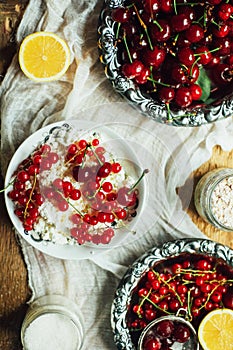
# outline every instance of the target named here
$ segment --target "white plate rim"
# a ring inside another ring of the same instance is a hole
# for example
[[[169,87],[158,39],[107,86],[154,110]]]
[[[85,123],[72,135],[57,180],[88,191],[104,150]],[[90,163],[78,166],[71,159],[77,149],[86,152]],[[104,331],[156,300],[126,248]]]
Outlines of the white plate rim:
[[[69,120],[64,120],[47,125],[38,130],[25,139],[15,152],[10,161],[7,170],[4,183],[5,189],[8,185],[13,173],[20,162],[32,152],[33,152],[39,143],[43,143],[47,135],[55,128],[77,124],[79,129],[85,131],[96,129],[104,130],[107,135],[113,138],[118,138],[128,151],[125,153],[130,155],[130,159],[140,167],[140,162],[135,153],[127,142],[116,132],[109,128],[109,123],[102,123],[76,119]],[[20,222],[17,218],[13,211],[13,203],[7,195],[8,189],[3,192],[4,194],[6,208],[10,218],[17,232],[31,245],[35,248],[44,253],[51,256],[62,259],[77,260],[91,258],[100,253],[105,252],[109,249],[107,246],[97,247],[70,245],[60,245],[42,241],[38,242],[31,238],[30,234],[26,235]],[[143,189],[142,204],[145,200],[146,188],[146,182],[144,179],[140,182]],[[131,230],[135,226],[141,213],[132,221]],[[141,207],[141,212],[143,209],[143,205]]]

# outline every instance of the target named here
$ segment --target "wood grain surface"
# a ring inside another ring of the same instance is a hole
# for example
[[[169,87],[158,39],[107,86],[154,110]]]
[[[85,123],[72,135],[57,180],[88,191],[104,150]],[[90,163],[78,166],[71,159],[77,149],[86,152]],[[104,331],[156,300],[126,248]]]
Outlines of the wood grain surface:
[[[223,151],[220,146],[214,146],[211,158],[199,168],[191,174],[189,178],[186,182],[183,188],[179,189],[179,193],[183,194],[183,197],[185,197],[185,193],[189,193],[191,183],[193,187],[192,196],[190,204],[187,208],[183,208],[189,214],[193,221],[202,232],[208,237],[213,240],[229,246],[229,247],[233,248],[233,232],[222,231],[207,223],[200,217],[195,209],[194,203],[193,196],[194,189],[197,183],[202,176],[209,171],[221,167],[226,167],[233,168],[233,150],[229,152]]]

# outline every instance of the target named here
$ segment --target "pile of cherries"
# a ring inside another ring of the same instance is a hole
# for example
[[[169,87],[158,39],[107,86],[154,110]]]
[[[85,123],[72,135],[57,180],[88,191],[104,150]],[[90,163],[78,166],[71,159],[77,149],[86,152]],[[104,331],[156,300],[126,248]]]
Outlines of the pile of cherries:
[[[233,47],[232,43],[233,33],[233,1],[212,0],[204,1],[170,0],[128,0],[124,2],[124,6],[112,10],[111,17],[116,23],[116,38],[118,50],[118,57],[121,67],[122,74],[136,83],[140,88],[154,99],[166,104],[167,108],[173,108],[201,106],[205,102],[219,98],[224,90],[224,94],[231,92],[233,72]]]
[[[114,175],[118,174],[122,169],[122,165],[114,160],[106,160],[106,149],[99,145],[99,139],[95,138],[89,141],[82,139],[69,145],[65,154],[62,158],[57,153],[52,151],[50,144],[44,144],[21,163],[14,175],[13,185],[13,189],[8,192],[8,195],[15,205],[15,214],[22,222],[23,226],[26,231],[31,231],[40,218],[40,212],[39,207],[47,200],[51,202],[60,212],[65,212],[72,207],[72,214],[68,218],[73,224],[70,230],[70,234],[78,244],[82,245],[86,242],[91,242],[95,244],[108,244],[114,236],[114,228],[118,228],[127,224],[122,221],[129,221],[137,215],[136,209],[139,201],[139,192],[136,186],[143,176],[145,172],[131,188],[114,182]],[[65,169],[63,177],[57,177],[49,184],[44,187],[42,177],[46,179],[47,173],[58,160],[64,162]],[[82,199],[82,210],[77,209],[81,207],[74,204]],[[96,227],[97,224],[101,224],[101,227]],[[66,178],[70,176],[70,181]]]
[[[143,338],[142,346],[142,350],[169,350],[171,346],[175,343],[187,344],[187,342],[192,343],[196,342],[194,341],[192,332],[189,326],[184,322],[178,321],[178,319],[174,320],[167,319],[163,319],[157,323],[146,332]]]
[[[162,316],[175,315],[181,311],[184,312],[186,317],[193,325],[197,329],[202,319],[209,311],[225,307],[233,310],[233,268],[220,259],[200,254],[188,254],[184,253],[176,257],[168,259],[158,263],[147,271],[140,280],[137,286],[132,293],[131,300],[126,320],[133,340],[136,344],[143,329],[152,321]],[[174,331],[172,337],[176,339],[176,332]],[[168,347],[161,349],[169,349],[169,345]]]

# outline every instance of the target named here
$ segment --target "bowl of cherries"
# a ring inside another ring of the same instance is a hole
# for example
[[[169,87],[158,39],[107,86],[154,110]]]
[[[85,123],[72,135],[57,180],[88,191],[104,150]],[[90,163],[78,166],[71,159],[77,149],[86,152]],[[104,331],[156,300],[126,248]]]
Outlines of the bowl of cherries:
[[[124,275],[116,291],[112,306],[111,320],[115,343],[120,350],[148,350],[197,349],[201,348],[198,341],[198,329],[201,322],[206,315],[213,310],[227,308],[233,310],[233,251],[228,247],[210,240],[194,239],[182,239],[164,243],[161,247],[156,247],[147,252],[135,261]]]
[[[98,29],[100,59],[104,66],[106,75],[111,82],[115,90],[123,96],[130,104],[138,109],[146,116],[158,122],[179,126],[197,126],[228,117],[233,114],[233,97],[232,93],[233,81],[233,48],[232,44],[233,30],[233,2],[219,0],[197,1],[187,2],[187,0],[106,0],[100,15],[100,21]]]

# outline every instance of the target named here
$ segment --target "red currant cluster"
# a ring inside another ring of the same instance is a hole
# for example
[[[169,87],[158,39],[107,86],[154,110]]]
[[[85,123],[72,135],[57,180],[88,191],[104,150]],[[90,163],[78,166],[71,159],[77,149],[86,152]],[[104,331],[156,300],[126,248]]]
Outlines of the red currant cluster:
[[[165,103],[169,110],[170,102],[173,108],[182,107],[197,106],[211,99],[219,98],[222,92],[222,87],[231,91],[233,72],[233,48],[232,44],[233,30],[233,2],[220,0],[194,1],[190,4],[185,0],[129,0],[124,2],[125,6],[113,9],[111,15],[113,20],[118,23],[116,34],[119,58],[121,65],[122,72],[127,78],[132,79],[145,92],[155,99]]]
[[[142,346],[142,350],[170,350],[172,345],[175,343],[181,343],[183,344],[190,340],[191,336],[190,328],[186,324],[176,320],[172,320],[164,319],[159,322],[152,327],[145,335]]]
[[[164,315],[176,315],[179,309],[185,310],[188,318],[196,328],[207,312],[216,309],[224,307],[233,309],[233,269],[222,260],[209,256],[195,254],[190,256],[180,255],[179,257],[171,258],[164,262],[159,263],[149,270],[141,279],[132,294],[132,301],[127,316],[127,323],[129,328],[132,333],[132,338],[137,337],[140,332],[153,320]]]
[[[82,198],[85,202],[86,212],[77,212],[69,218],[75,226],[71,230],[71,235],[80,245],[86,242],[108,244],[114,236],[113,226],[117,227],[118,223],[129,219],[129,217],[136,215],[136,208],[138,205],[138,190],[135,189],[136,185],[131,188],[124,186],[119,188],[119,184],[114,183],[115,174],[118,174],[122,169],[121,163],[113,161],[106,161],[106,149],[99,145],[99,141],[96,137],[90,144],[86,140],[82,140],[75,144],[71,144],[68,148],[66,159],[70,166],[73,178],[79,185],[79,195],[76,199]],[[94,228],[100,223],[100,228]]]
[[[137,213],[139,191],[136,187],[146,172],[145,170],[136,183],[128,187],[128,174],[124,173],[116,180],[116,175],[122,171],[122,165],[110,158],[105,148],[99,145],[99,139],[95,138],[89,141],[82,139],[69,145],[64,155],[52,151],[50,145],[44,144],[21,163],[14,174],[13,189],[7,194],[15,204],[15,215],[23,222],[23,226],[26,231],[30,231],[34,229],[40,218],[42,218],[39,207],[48,200],[60,212],[67,212],[67,220],[73,224],[69,235],[80,245],[89,242],[96,244],[108,244],[114,236],[115,229],[126,226],[126,221],[130,221]],[[48,181],[48,174],[52,170],[60,176]],[[55,163],[57,168],[50,169]]]
[[[39,207],[43,204],[45,199],[41,192],[37,176],[38,174],[51,169],[52,165],[58,162],[59,158],[57,153],[51,151],[51,148],[48,144],[43,145],[31,155],[22,162],[18,167],[15,173],[15,177],[13,183],[13,188],[8,194],[9,198],[15,203],[15,215],[22,221],[24,229],[28,231],[32,230],[34,225],[38,221],[39,215]]]

